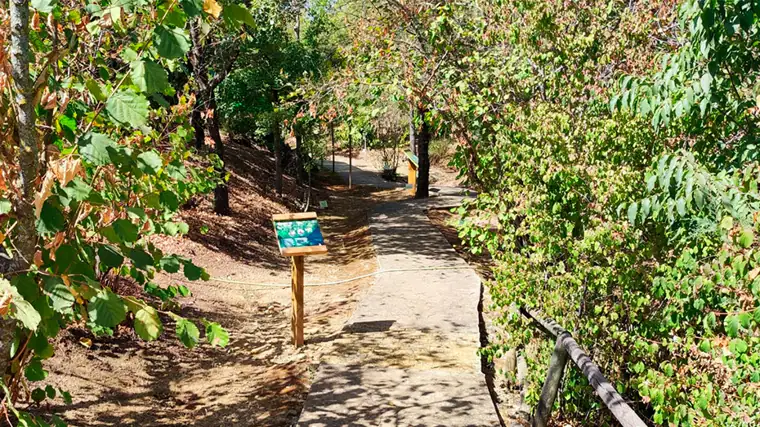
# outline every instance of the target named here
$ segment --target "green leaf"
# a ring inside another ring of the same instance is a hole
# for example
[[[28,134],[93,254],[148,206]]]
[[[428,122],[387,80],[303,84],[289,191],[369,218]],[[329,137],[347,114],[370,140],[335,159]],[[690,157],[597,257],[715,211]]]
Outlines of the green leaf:
[[[65,206],[69,206],[73,200],[80,202],[88,199],[93,189],[79,177],[77,177],[68,183],[66,187],[62,188],[65,197],[59,197],[61,201]]]
[[[111,158],[109,152],[109,148],[114,149],[117,147],[116,143],[106,135],[98,133],[89,132],[82,137],[78,142],[80,154],[85,161],[96,166],[102,166],[111,163]]]
[[[52,12],[56,4],[56,0],[31,0],[30,4],[32,8],[40,12],[47,13]]]
[[[119,124],[123,126],[130,126],[134,128],[139,128],[147,123],[149,104],[146,98],[142,95],[128,89],[116,93],[111,96],[106,103],[105,109],[114,120]]]
[[[147,341],[151,341],[157,339],[162,332],[163,328],[162,323],[158,315],[158,312],[152,307],[146,306],[135,313],[135,321],[134,325],[135,331],[140,338]]]
[[[139,60],[131,63],[131,78],[133,82],[142,92],[149,93],[161,93],[168,85],[168,76],[166,70],[158,64],[150,60]]]
[[[730,315],[725,318],[724,323],[724,327],[729,337],[736,338],[738,334],[740,326],[740,322],[738,316]]]
[[[48,372],[43,369],[42,365],[40,360],[35,358],[28,364],[24,371],[26,378],[30,381],[41,381],[47,378]]]
[[[184,345],[188,348],[193,348],[199,343],[200,337],[200,332],[196,325],[190,321],[183,318],[178,318],[176,325],[176,335]]]
[[[126,319],[127,308],[122,299],[107,288],[103,288],[88,304],[88,313],[90,321],[96,325],[108,328],[113,328]]]
[[[11,299],[11,317],[21,322],[23,326],[31,331],[35,331],[41,321],[41,316],[34,308],[31,303],[24,299],[18,290],[16,286],[11,285],[6,279],[0,278],[0,295],[4,296],[9,295]],[[36,292],[36,284],[32,278],[22,276],[18,276],[16,283],[26,282],[33,285]]]
[[[180,0],[180,4],[186,14],[190,17],[194,17],[200,15],[203,9],[203,4],[202,0]]]
[[[635,227],[636,221],[636,219],[638,211],[638,203],[636,202],[632,202],[628,207],[627,211],[628,219],[631,225]]]
[[[49,342],[47,338],[41,333],[35,333],[30,337],[28,344],[28,348],[34,350],[36,356],[41,359],[47,359],[53,356],[54,352],[54,348]]]
[[[229,341],[229,336],[228,332],[221,327],[222,326],[215,322],[208,322],[206,325],[206,336],[207,340],[211,346],[215,346],[224,347],[228,345]]]
[[[729,344],[729,350],[736,354],[742,354],[746,352],[748,348],[746,341],[736,338],[738,339],[733,339]]]
[[[33,401],[39,403],[43,401],[45,399],[46,395],[44,390],[40,388],[35,388],[31,393],[30,395]]]
[[[255,22],[250,12],[246,8],[234,3],[225,4],[222,12],[222,16],[226,24],[231,27],[237,29],[243,24],[247,25],[251,28],[256,27]]]
[[[108,245],[103,245],[98,248],[98,256],[100,260],[100,268],[101,272],[105,272],[112,268],[118,268],[122,265],[124,261],[124,257],[112,246]]]
[[[191,262],[187,261],[189,262],[185,262],[183,272],[185,276],[188,280],[193,281],[199,280],[204,272],[202,268],[195,265]]]
[[[749,248],[752,244],[754,240],[754,233],[748,229],[744,229],[738,237],[737,240],[738,245],[743,248]]]
[[[40,215],[36,222],[36,229],[39,234],[43,235],[54,234],[64,229],[65,225],[65,219],[60,209],[56,207],[48,200],[43,203]]]
[[[174,192],[168,191],[162,191],[159,196],[160,206],[169,211],[172,212],[176,211],[179,207],[179,200],[177,196]]]
[[[137,156],[137,163],[140,170],[147,174],[153,175],[157,174],[159,170],[163,165],[163,161],[159,154],[155,150],[151,150],[142,153]]]
[[[0,199],[0,215],[4,215],[10,213],[12,209],[12,205],[10,201],[7,199]]]
[[[125,242],[130,243],[136,242],[138,238],[138,230],[137,226],[130,221],[125,219],[120,219],[115,221],[112,226],[115,232],[120,239]]]
[[[101,102],[106,100],[107,96],[103,89],[99,83],[93,79],[88,79],[85,84],[86,87],[96,100]]]
[[[169,59],[176,59],[184,57],[190,48],[190,41],[185,31],[179,28],[170,28],[162,24],[154,30],[153,41],[156,47],[158,54],[163,57]]]
[[[160,260],[159,264],[162,270],[168,273],[178,273],[180,266],[180,260],[176,256],[172,255],[170,256],[164,257]]]
[[[154,264],[154,260],[152,256],[146,252],[140,249],[134,248],[130,250],[128,257],[131,259],[133,265],[139,269],[146,270]]]
[[[700,81],[700,85],[705,97],[709,98],[710,89],[713,78],[711,74],[708,72],[701,77]]]
[[[53,386],[49,385],[47,385],[45,389],[46,394],[48,398],[53,399],[56,397],[56,390]]]

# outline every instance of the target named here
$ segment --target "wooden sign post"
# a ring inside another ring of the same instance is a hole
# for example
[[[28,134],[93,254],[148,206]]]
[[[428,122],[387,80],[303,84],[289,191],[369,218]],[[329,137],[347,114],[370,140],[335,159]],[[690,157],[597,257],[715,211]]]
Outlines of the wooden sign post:
[[[272,218],[281,255],[291,257],[291,270],[292,274],[291,285],[292,314],[291,323],[293,342],[296,347],[304,346],[304,255],[319,255],[328,253],[318,222],[316,212],[302,213],[275,214]]]
[[[408,162],[408,182],[407,187],[412,195],[416,195],[417,181],[417,173],[419,165],[418,157],[409,150],[405,151]]]

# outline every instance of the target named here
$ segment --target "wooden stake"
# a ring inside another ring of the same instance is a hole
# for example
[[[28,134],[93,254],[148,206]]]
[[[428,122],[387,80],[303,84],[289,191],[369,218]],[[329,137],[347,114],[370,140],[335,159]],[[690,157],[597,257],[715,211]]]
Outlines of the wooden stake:
[[[291,321],[293,342],[296,348],[304,345],[304,256],[292,256],[292,317]]]

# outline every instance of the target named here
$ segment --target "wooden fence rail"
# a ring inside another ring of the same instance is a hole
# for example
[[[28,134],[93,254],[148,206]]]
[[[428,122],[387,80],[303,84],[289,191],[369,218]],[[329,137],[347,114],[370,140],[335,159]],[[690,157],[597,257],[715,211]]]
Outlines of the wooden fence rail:
[[[545,380],[532,423],[533,427],[545,427],[549,419],[551,410],[554,404],[568,358],[582,371],[598,395],[613,415],[623,427],[646,427],[645,423],[633,410],[603,375],[598,367],[590,358],[567,331],[554,321],[544,319],[536,312],[520,308],[521,314],[532,320],[546,333],[556,340],[555,348],[552,354],[546,380]]]

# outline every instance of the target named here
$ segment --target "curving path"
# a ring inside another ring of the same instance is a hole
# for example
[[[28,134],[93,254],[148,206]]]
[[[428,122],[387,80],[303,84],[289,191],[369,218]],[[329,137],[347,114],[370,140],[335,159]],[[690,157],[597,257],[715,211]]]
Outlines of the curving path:
[[[500,422],[480,367],[478,305],[481,288],[480,278],[456,253],[440,232],[429,222],[425,210],[434,206],[448,206],[460,202],[459,189],[442,189],[434,199],[386,204],[377,209],[369,220],[380,269],[426,267],[462,267],[461,270],[440,270],[388,273],[379,275],[339,337],[335,340],[333,350],[321,364],[297,425],[306,426],[499,426]],[[361,170],[358,175],[363,176],[371,171]]]

